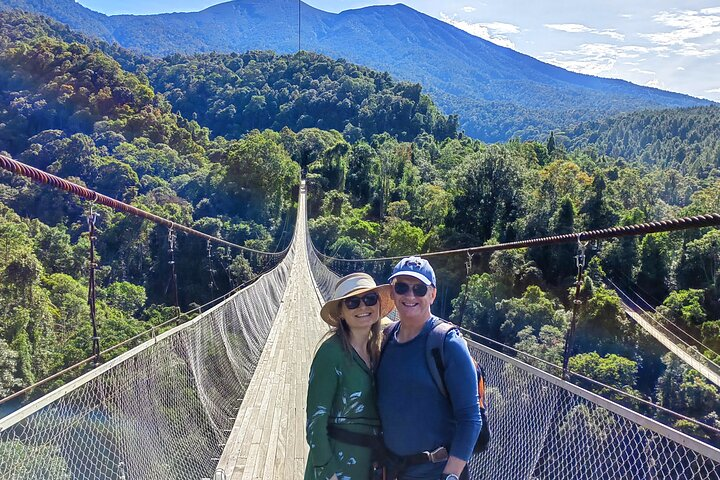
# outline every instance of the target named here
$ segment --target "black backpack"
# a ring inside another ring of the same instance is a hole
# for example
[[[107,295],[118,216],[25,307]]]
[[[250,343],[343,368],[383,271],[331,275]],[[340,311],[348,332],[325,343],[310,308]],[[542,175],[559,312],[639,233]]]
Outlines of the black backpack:
[[[445,366],[444,357],[444,342],[448,333],[453,330],[460,331],[454,324],[433,317],[434,324],[429,334],[426,345],[426,361],[431,374],[442,395],[450,401],[444,379]],[[487,448],[491,438],[491,434],[486,412],[485,385],[485,375],[484,371],[473,358],[473,363],[477,372],[479,408],[482,424],[481,430],[473,450],[474,453],[482,452]],[[399,326],[399,322],[395,322],[384,328],[384,337],[382,343],[382,351],[388,341],[395,333]]]

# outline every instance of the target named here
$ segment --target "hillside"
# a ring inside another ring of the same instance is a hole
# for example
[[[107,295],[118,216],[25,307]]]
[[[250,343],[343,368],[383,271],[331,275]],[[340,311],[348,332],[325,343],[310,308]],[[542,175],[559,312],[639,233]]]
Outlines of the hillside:
[[[625,82],[573,73],[481,39],[403,5],[369,7],[332,14],[303,4],[301,11],[301,48],[389,72],[399,79],[421,83],[445,112],[459,114],[461,127],[470,135],[488,141],[501,141],[517,135],[527,138],[538,138],[553,129],[566,129],[579,122],[601,119],[616,113],[647,109],[709,105],[707,101]],[[275,50],[281,54],[297,50],[297,3],[291,0],[238,0],[217,5],[199,12],[140,16],[105,16],[88,10],[69,0],[50,2],[43,0],[0,0],[0,8],[19,7],[47,14],[83,31],[144,53],[161,56],[173,53],[222,52],[243,52],[249,50]]]
[[[632,160],[636,160],[648,165],[677,169],[685,173],[703,178],[709,176],[720,177],[720,107],[710,106],[685,109],[674,109],[658,111],[643,111],[624,114],[603,120],[581,124],[567,132],[568,148],[573,149],[592,147],[600,154]]]
[[[156,90],[165,95],[183,116],[195,118],[217,135],[235,138],[252,129],[271,128],[278,131],[287,126],[295,131],[312,127],[343,132],[349,138],[369,138],[373,135],[385,132],[400,139],[409,140],[424,132],[442,139],[456,135],[458,127],[457,116],[443,116],[418,84],[393,81],[388,74],[378,72],[343,61],[336,61],[325,56],[307,52],[282,56],[267,52],[252,52],[244,54],[204,54],[187,57],[175,55],[162,60],[148,63],[145,71]]]

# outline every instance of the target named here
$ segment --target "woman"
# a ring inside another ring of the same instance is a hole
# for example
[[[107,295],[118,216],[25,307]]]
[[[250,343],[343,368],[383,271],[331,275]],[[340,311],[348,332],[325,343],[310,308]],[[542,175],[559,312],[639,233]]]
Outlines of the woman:
[[[386,316],[394,307],[390,294],[390,285],[377,285],[369,275],[362,273],[354,273],[344,277],[337,282],[333,298],[322,307],[321,318],[331,326],[330,336],[321,345],[315,355],[310,372],[307,402],[307,438],[310,449],[304,480],[366,480],[371,477],[372,449],[366,442],[377,439],[380,425],[374,388],[373,369],[379,357],[381,336],[380,319]]]

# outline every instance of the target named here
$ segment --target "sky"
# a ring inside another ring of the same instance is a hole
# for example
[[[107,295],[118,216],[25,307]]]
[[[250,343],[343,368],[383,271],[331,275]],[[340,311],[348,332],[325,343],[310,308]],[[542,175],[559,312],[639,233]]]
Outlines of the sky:
[[[637,84],[683,93],[720,102],[720,0],[622,0],[547,0],[540,2],[536,0],[464,0],[405,0],[404,4],[455,26],[477,36],[575,72],[627,80]],[[136,0],[78,0],[81,5],[109,15],[123,13],[146,14],[183,11],[197,11],[222,2],[218,0]],[[304,0],[308,5],[334,13],[349,9],[390,3],[353,0]]]

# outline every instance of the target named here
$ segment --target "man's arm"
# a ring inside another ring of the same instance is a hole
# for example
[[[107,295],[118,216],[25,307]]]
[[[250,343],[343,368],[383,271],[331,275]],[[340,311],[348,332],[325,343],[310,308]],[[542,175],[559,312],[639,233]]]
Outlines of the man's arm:
[[[450,457],[444,470],[445,473],[453,473],[459,476],[472,454],[473,449],[481,429],[481,419],[478,401],[477,378],[477,373],[466,343],[457,331],[451,331],[446,337],[444,346],[445,372],[445,382],[457,425],[451,446]]]

